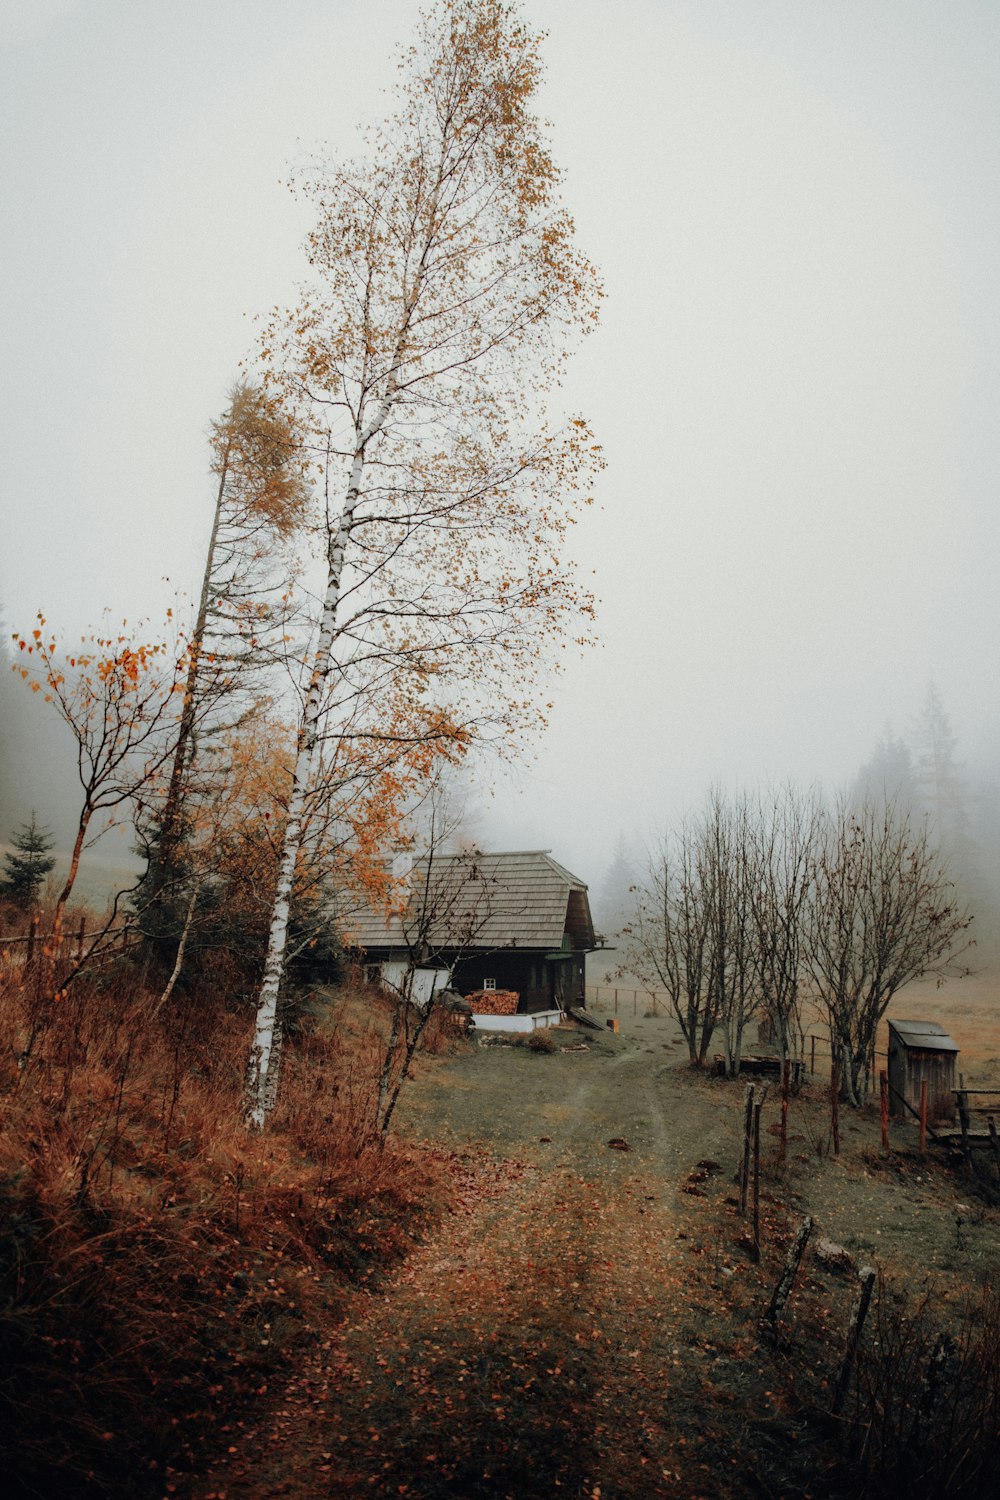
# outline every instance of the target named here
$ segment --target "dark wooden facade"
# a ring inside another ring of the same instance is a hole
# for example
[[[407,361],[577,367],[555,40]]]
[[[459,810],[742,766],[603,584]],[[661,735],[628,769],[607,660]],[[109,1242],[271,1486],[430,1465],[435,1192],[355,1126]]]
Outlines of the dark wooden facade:
[[[928,1120],[932,1122],[953,1122],[955,1117],[954,1089],[958,1046],[937,1022],[889,1020],[888,1075],[890,1090],[890,1112],[896,1116],[903,1116],[912,1121],[913,1117],[901,1102],[903,1098],[914,1112],[919,1113],[922,1082],[926,1082]]]
[[[454,959],[452,985],[463,995],[487,988],[486,980],[495,981],[487,987],[518,992],[520,1012],[534,1012],[585,1004],[585,955],[581,952],[569,952],[561,956],[508,950],[491,953],[471,953]]]

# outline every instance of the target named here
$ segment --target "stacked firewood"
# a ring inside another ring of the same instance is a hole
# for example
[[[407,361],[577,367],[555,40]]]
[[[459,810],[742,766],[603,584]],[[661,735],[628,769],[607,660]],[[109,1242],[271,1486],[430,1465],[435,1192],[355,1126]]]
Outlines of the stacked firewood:
[[[503,990],[481,990],[465,996],[474,1013],[499,1016],[516,1014],[519,1001],[519,992]]]

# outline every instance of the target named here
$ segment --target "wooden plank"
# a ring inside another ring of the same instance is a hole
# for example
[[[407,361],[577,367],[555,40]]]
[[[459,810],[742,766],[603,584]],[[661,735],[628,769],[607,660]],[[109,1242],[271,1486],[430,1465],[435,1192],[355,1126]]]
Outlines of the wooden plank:
[[[880,1111],[882,1148],[887,1154],[889,1150],[889,1137],[888,1133],[889,1115],[889,1099],[888,1076],[886,1070],[881,1070],[879,1074],[880,1094]]]
[[[845,1350],[835,1387],[832,1410],[835,1414],[839,1413],[848,1389],[857,1351],[876,1280],[876,1270],[871,1266],[865,1266],[859,1272],[859,1290],[849,1326]]]
[[[760,1153],[760,1121],[763,1099],[754,1102],[753,1113],[753,1132],[752,1151],[753,1155],[752,1240],[752,1256],[755,1263],[760,1261],[760,1224],[759,1201]]]
[[[760,1326],[774,1333],[791,1291],[805,1248],[813,1227],[813,1219],[807,1215],[802,1221],[795,1237],[787,1253],[782,1273],[772,1295],[769,1306],[762,1319]]]
[[[961,1130],[962,1149],[967,1161],[969,1160],[969,1116],[967,1095],[963,1087],[958,1092],[957,1098]]]
[[[740,1216],[745,1218],[748,1193],[752,1122],[754,1099],[754,1084],[747,1084],[744,1105],[743,1137],[740,1170]]]

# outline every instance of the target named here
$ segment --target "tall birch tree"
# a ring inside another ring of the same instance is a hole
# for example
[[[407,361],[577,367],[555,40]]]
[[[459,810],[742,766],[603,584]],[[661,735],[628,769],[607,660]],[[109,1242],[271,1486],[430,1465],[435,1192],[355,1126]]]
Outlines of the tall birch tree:
[[[565,634],[581,631],[592,604],[562,559],[565,536],[601,458],[583,418],[553,426],[546,413],[573,335],[594,325],[600,290],[591,265],[574,249],[572,221],[559,200],[559,178],[533,107],[541,75],[539,39],[524,25],[515,6],[496,0],[443,0],[420,19],[416,44],[404,55],[397,113],[367,137],[363,158],[341,165],[318,164],[300,183],[318,213],[306,250],[314,278],[297,309],[275,318],[263,347],[271,378],[307,413],[326,452],[326,587],[304,695],[275,904],[248,1079],[248,1119],[259,1128],[265,1120],[292,886],[317,755],[340,732],[337,707],[354,673],[384,675],[396,697],[408,687],[408,718],[400,745],[467,743],[473,731],[512,739],[543,718],[545,681]],[[397,730],[388,717],[366,731],[390,748]]]
[[[183,831],[185,798],[189,787],[197,746],[196,729],[220,728],[238,704],[246,711],[261,686],[261,677],[280,651],[289,620],[288,565],[281,552],[305,517],[308,495],[301,434],[274,396],[243,380],[233,387],[226,412],[210,428],[211,470],[217,482],[198,608],[189,642],[183,697],[166,793],[158,818],[144,903],[154,902],[173,878]]]

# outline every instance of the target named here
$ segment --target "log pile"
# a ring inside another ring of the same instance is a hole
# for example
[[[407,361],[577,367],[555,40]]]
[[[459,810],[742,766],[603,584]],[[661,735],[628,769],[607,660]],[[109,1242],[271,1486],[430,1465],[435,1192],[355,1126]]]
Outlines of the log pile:
[[[500,990],[481,990],[466,996],[474,1014],[501,1016],[512,1015],[516,1013],[519,1001],[519,993],[514,991]]]
[[[781,1070],[781,1061],[778,1057],[743,1055],[740,1060],[740,1073],[750,1076],[780,1076]],[[725,1058],[717,1053],[714,1057],[714,1070],[718,1075],[723,1076],[726,1070]]]

